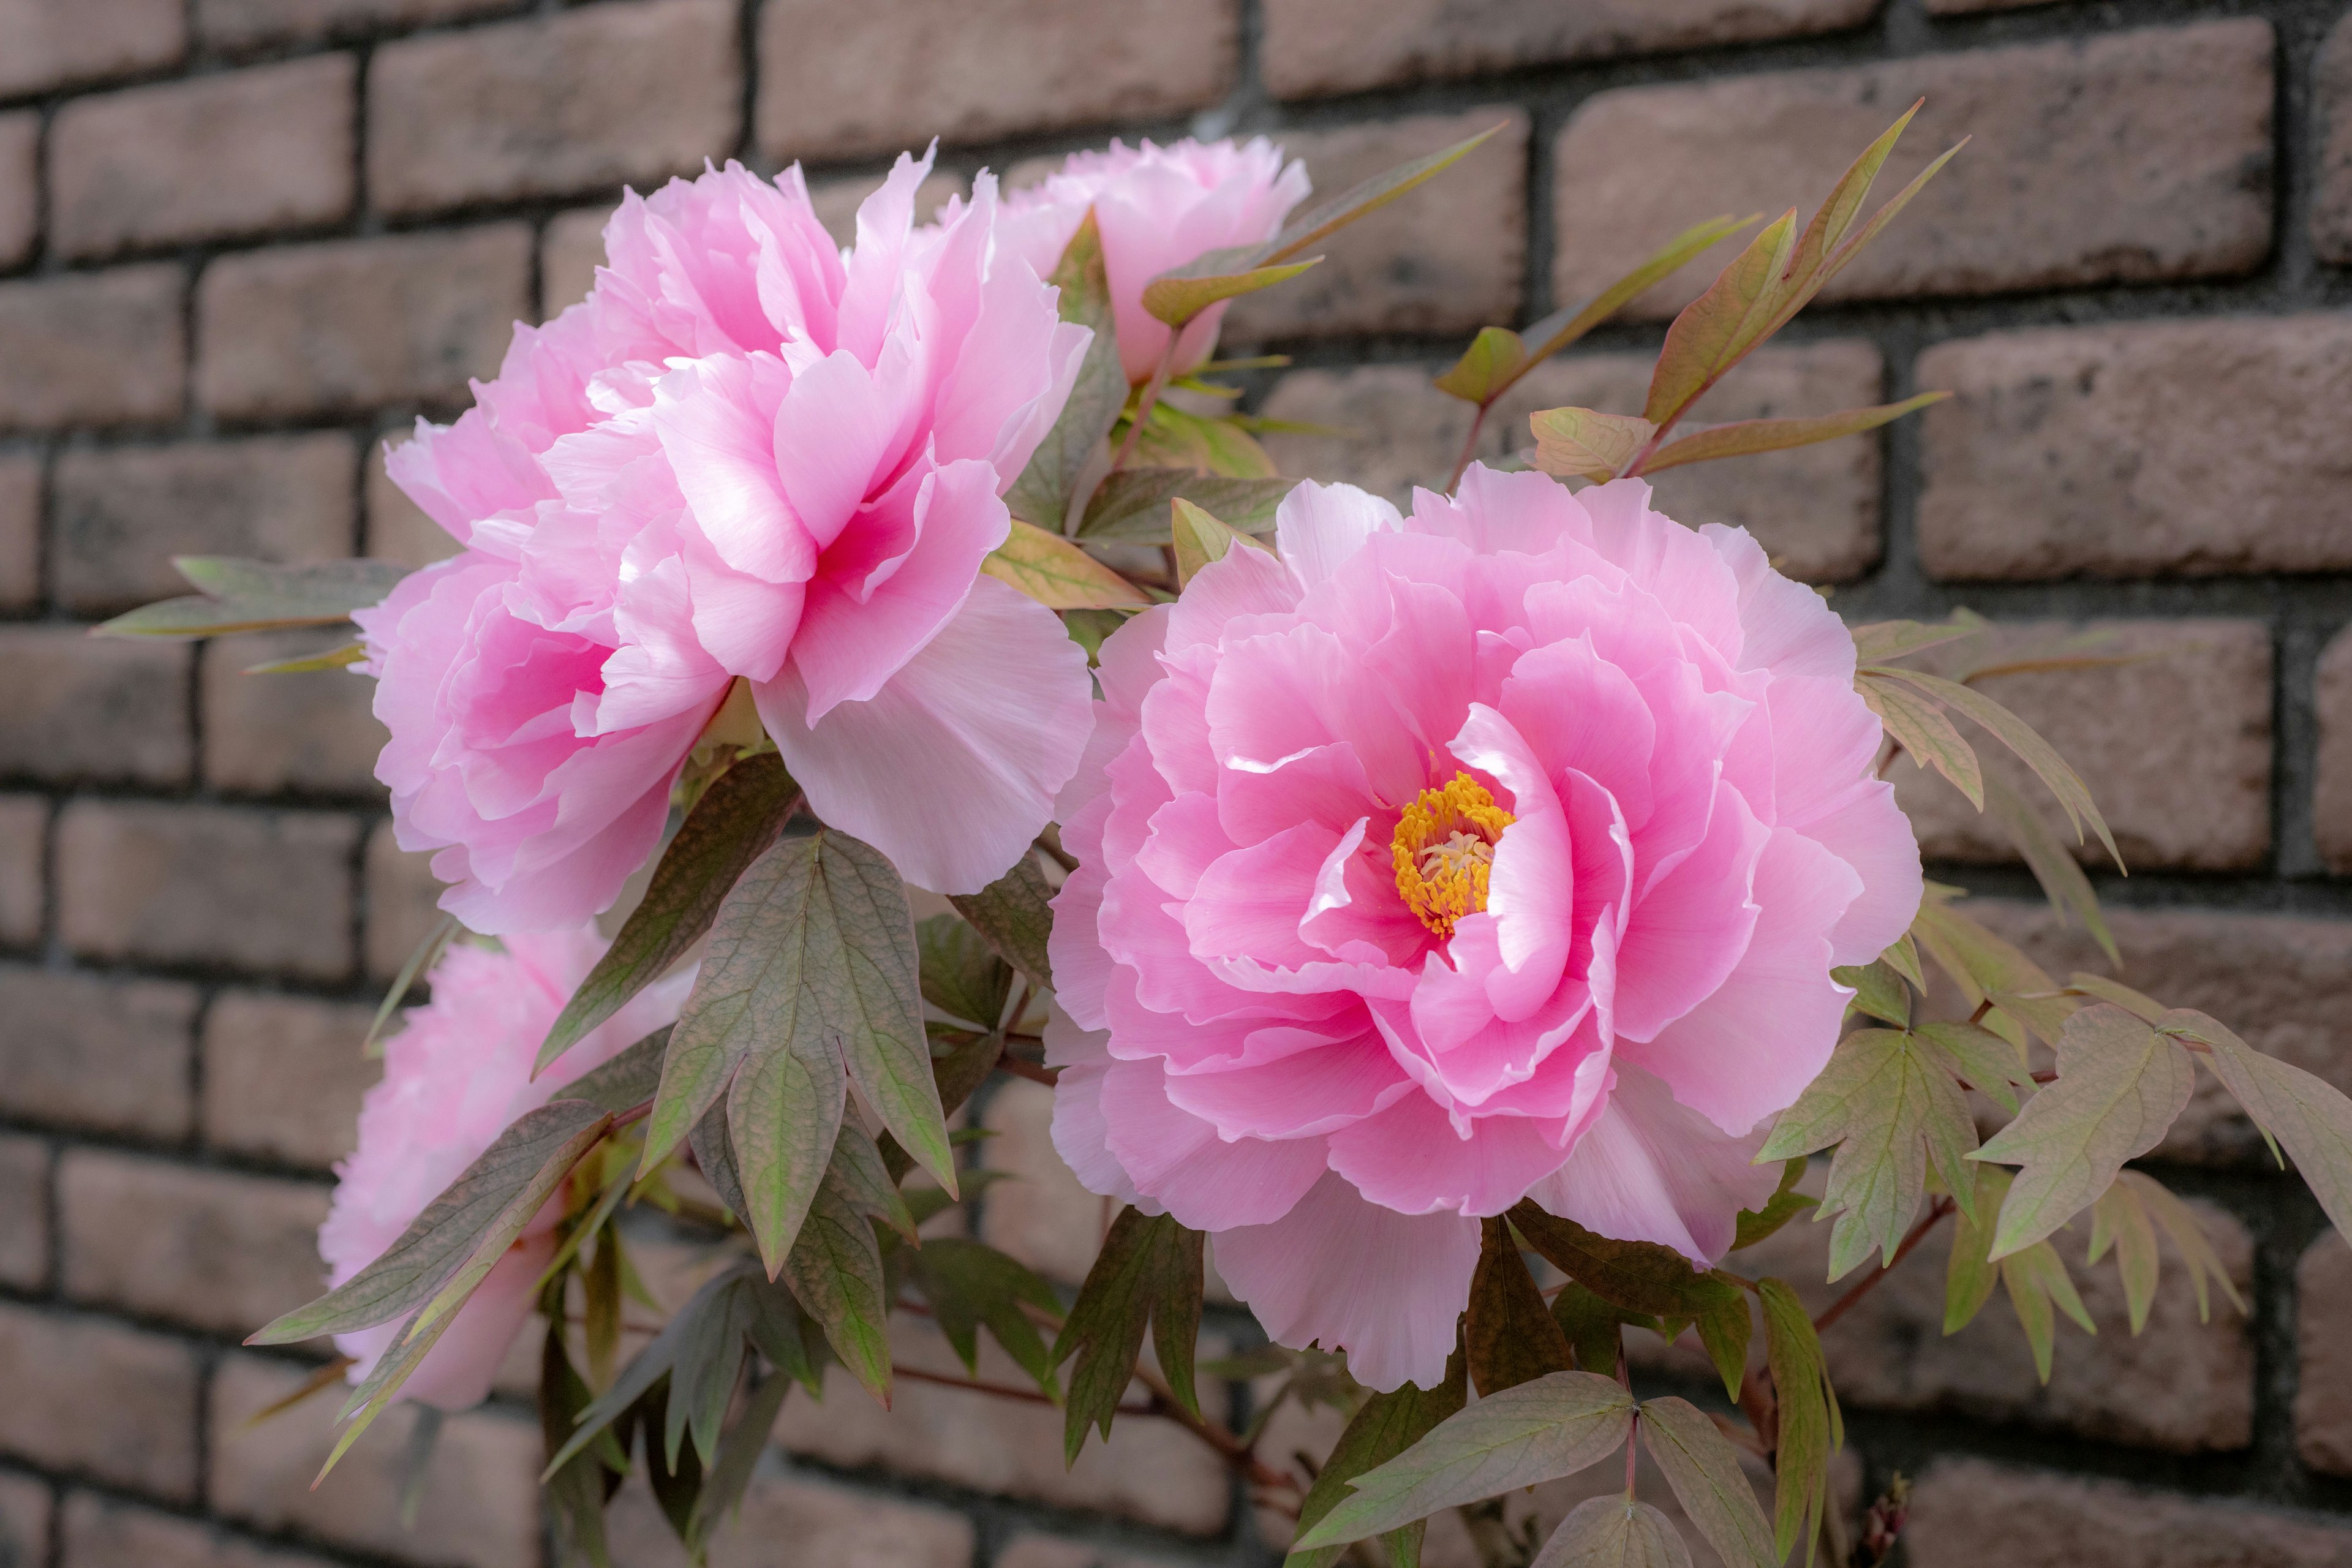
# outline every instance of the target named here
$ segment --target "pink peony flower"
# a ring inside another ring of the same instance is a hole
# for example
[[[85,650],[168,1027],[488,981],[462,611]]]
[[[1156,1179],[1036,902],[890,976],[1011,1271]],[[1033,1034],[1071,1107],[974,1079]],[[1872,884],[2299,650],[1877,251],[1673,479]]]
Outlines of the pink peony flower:
[[[1764,1121],[1789,1105],[1830,1056],[1848,994],[1828,971],[1870,959],[1907,928],[1923,885],[1911,828],[1872,771],[1880,725],[1851,689],[1855,658],[1846,630],[1813,593],[1776,574],[1743,530],[1686,528],[1650,510],[1647,484],[1625,479],[1573,494],[1547,477],[1471,468],[1456,500],[1419,491],[1411,517],[1348,486],[1300,486],[1278,513],[1278,557],[1240,547],[1105,643],[1096,736],[1064,801],[1064,842],[1081,860],[1056,900],[1055,1145],[1088,1185],[1213,1233],[1218,1268],[1277,1341],[1348,1350],[1356,1376],[1381,1389],[1440,1376],[1480,1246],[1477,1222],[1526,1198],[1604,1234],[1668,1245],[1699,1263],[1718,1258],[1777,1173],[1750,1166]]]
[[[407,1011],[405,1029],[385,1044],[383,1078],[364,1096],[356,1150],[338,1166],[339,1183],[319,1239],[331,1286],[340,1286],[373,1260],[518,1117],[561,1096],[562,1087],[677,1017],[693,979],[690,973],[669,977],[641,993],[532,1081],[531,1067],[547,1030],[607,944],[592,927],[509,938],[502,952],[471,945],[454,945],[433,969],[431,1003]],[[562,1194],[551,1201],[469,1300],[397,1395],[452,1411],[478,1404],[534,1304],[530,1289],[554,1256]],[[357,1359],[349,1381],[362,1383],[398,1330],[396,1322],[336,1337],[339,1349]]]
[[[1141,293],[1152,278],[1215,249],[1260,243],[1272,237],[1311,187],[1303,164],[1284,164],[1280,148],[1261,137],[1238,145],[1229,140],[1205,144],[1189,138],[1163,148],[1146,139],[1134,150],[1115,140],[1107,151],[1076,153],[1041,184],[1005,196],[1001,242],[1016,250],[1041,276],[1051,274],[1090,205],[1096,210],[1123,365],[1130,384],[1148,380],[1169,346],[1170,328],[1143,310]],[[1188,325],[1171,373],[1183,374],[1207,359],[1213,348],[1225,308],[1221,302]]]
[[[605,905],[657,841],[670,783],[736,678],[749,681],[763,721],[819,815],[881,848],[910,879],[943,892],[973,892],[1006,869],[1047,820],[1089,725],[1087,661],[1052,614],[978,571],[1008,533],[1007,490],[1066,400],[1088,335],[1058,321],[1054,290],[992,241],[993,183],[982,175],[971,205],[917,241],[910,202],[929,162],[904,158],[860,211],[857,246],[841,252],[819,226],[797,168],[770,184],[734,165],[625,203],[606,229],[610,258],[589,299],[541,330],[526,329],[472,411],[393,454],[389,472],[468,550],[406,581],[384,605],[359,617],[392,739],[380,762],[403,847],[434,850],[448,908],[478,931],[564,926]]]

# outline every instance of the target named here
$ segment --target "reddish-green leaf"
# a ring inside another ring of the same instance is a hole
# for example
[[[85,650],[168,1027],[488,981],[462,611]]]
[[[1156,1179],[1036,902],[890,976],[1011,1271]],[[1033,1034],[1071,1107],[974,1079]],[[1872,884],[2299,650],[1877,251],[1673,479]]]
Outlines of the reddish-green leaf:
[[[1002,877],[977,894],[950,896],[950,901],[998,952],[1035,984],[1051,990],[1053,983],[1047,943],[1053,920],[1050,900],[1054,894],[1033,851],[1024,855]]]
[[[97,636],[192,637],[336,623],[349,619],[352,612],[380,604],[412,569],[395,563],[361,559],[294,566],[226,557],[175,556],[173,565],[201,593],[149,605],[115,617],[96,628]]]
[[[1444,1378],[1430,1391],[1407,1383],[1393,1392],[1372,1394],[1350,1420],[1299,1506],[1298,1533],[1309,1532],[1347,1496],[1355,1479],[1407,1451],[1441,1423],[1462,1411],[1468,1399],[1463,1356],[1458,1350],[1450,1359]],[[1423,1525],[1417,1521],[1382,1537],[1392,1561],[1417,1562]],[[1347,1552],[1344,1544],[1301,1550],[1295,1548],[1285,1560],[1285,1568],[1332,1568]]]
[[[1981,620],[1955,618],[1951,621],[1932,624],[1904,620],[1873,623],[1851,628],[1858,664],[1864,666],[1882,663],[1982,632]]]
[[[1299,480],[1288,479],[1236,478],[1200,472],[1193,468],[1130,468],[1108,476],[1091,499],[1078,531],[1081,539],[1150,543],[1171,543],[1171,501],[1181,498],[1228,521],[1240,532],[1265,532],[1272,527],[1276,509]]]
[[[1664,427],[1677,418],[1759,338],[1775,308],[1774,290],[1790,258],[1795,239],[1795,209],[1791,209],[1758,234],[1746,249],[1672,322],[1654,370],[1643,416],[1654,425]]]
[[[1550,1373],[1570,1370],[1570,1342],[1549,1309],[1521,1258],[1508,1225],[1498,1217],[1482,1220],[1482,1252],[1471,1283],[1465,1328],[1465,1342],[1472,1384],[1484,1397]]]
[[[1140,590],[1071,542],[1016,519],[1011,521],[1007,541],[983,559],[980,569],[1053,610],[1144,607],[1151,602]]]
[[[1670,1521],[1657,1509],[1629,1497],[1612,1493],[1587,1500],[1570,1511],[1530,1564],[1528,1568],[1691,1568],[1691,1558]]]
[[[1361,182],[1290,221],[1252,264],[1283,261],[1300,254],[1340,228],[1392,202],[1464,158],[1507,127],[1501,123],[1431,154],[1396,165]]]
[[[1197,1414],[1193,1363],[1202,1296],[1203,1261],[1202,1234],[1181,1226],[1171,1215],[1147,1216],[1131,1207],[1123,1208],[1106,1237],[1050,1353],[1050,1365],[1058,1366],[1075,1353],[1078,1361],[1070,1376],[1066,1408],[1066,1458],[1075,1462],[1091,1424],[1108,1436],[1119,1398],[1133,1377],[1148,1321],[1153,1329],[1155,1352],[1180,1402]]]
[[[1981,767],[1974,752],[1936,704],[1893,683],[1866,675],[1856,680],[1856,689],[1884,724],[1888,736],[1911,755],[1916,765],[1933,765],[1981,812],[1984,802]]]
[[[1171,502],[1172,535],[1179,584],[1188,583],[1207,563],[1220,559],[1238,542],[1262,549],[1267,548],[1249,535],[1237,532],[1220,519],[1190,501],[1180,498]]]
[[[1842,1445],[1842,1424],[1819,1342],[1808,1312],[1791,1289],[1781,1280],[1768,1278],[1758,1284],[1766,1329],[1768,1363],[1778,1398],[1780,1430],[1776,1453],[1775,1554],[1784,1558],[1801,1534],[1807,1544],[1804,1562],[1811,1563],[1828,1496],[1830,1454]]]
[[[1705,427],[1667,444],[1643,461],[1637,472],[1645,475],[1692,463],[1797,447],[1868,431],[1949,396],[1949,393],[1938,391],[1922,394],[1901,402],[1818,416],[1753,419]]]
[[[2167,1013],[2157,1026],[2169,1037],[2200,1042],[2207,1047],[2207,1063],[2258,1127],[2282,1145],[2338,1231],[2352,1237],[2352,1100],[2316,1076],[2254,1050],[2209,1016],[2188,1009]]]
[[[1740,1464],[1738,1453],[1708,1416],[1682,1399],[1668,1397],[1646,1401],[1642,1405],[1639,1429],[1643,1442],[1693,1523],[1727,1568],[1778,1568],[1772,1528],[1765,1518]]]
[[[1530,426],[1537,441],[1534,467],[1558,476],[1608,479],[1623,470],[1656,430],[1646,419],[1604,414],[1587,408],[1570,406],[1540,411],[1530,416]]]
[[[1180,271],[1161,274],[1146,285],[1140,299],[1144,308],[1151,316],[1180,330],[1202,311],[1220,301],[1265,289],[1297,276],[1320,262],[1320,256],[1298,262],[1241,268],[1232,271],[1183,275]]]

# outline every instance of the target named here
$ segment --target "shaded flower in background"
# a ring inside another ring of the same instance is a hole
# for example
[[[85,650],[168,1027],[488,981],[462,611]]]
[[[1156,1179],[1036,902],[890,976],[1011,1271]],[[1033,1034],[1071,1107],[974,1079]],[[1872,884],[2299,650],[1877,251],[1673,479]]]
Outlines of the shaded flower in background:
[[[1881,727],[1853,690],[1853,643],[1816,594],[1775,574],[1744,530],[1686,528],[1651,510],[1646,483],[1624,479],[1571,494],[1547,476],[1472,468],[1456,500],[1420,491],[1410,517],[1348,486],[1301,485],[1279,512],[1280,557],[1240,546],[1105,643],[1096,738],[1063,802],[1064,842],[1081,860],[1055,903],[1057,1147],[1087,1184],[1213,1232],[1219,1270],[1279,1342],[1346,1349],[1357,1376],[1378,1388],[1439,1379],[1480,1248],[1478,1223],[1525,1198],[1609,1236],[1657,1242],[1712,1263],[1778,1173],[1750,1165],[1765,1121],[1790,1104],[1830,1057],[1848,994],[1829,969],[1871,960],[1909,925],[1923,884],[1912,830],[1872,771]]]
[[[331,1286],[339,1286],[381,1255],[517,1118],[562,1096],[562,1088],[651,1032],[675,1021],[694,977],[691,969],[656,982],[532,1079],[531,1066],[551,1024],[607,944],[592,927],[509,937],[500,951],[463,943],[449,948],[431,973],[432,1001],[406,1012],[404,1030],[384,1044],[384,1076],[364,1097],[354,1152],[337,1166],[339,1181],[319,1239]],[[533,1306],[532,1285],[552,1258],[564,1200],[561,1192],[551,1199],[467,1303],[397,1395],[453,1412],[478,1404]],[[336,1337],[337,1347],[355,1359],[349,1381],[360,1384],[402,1326],[398,1321]]]

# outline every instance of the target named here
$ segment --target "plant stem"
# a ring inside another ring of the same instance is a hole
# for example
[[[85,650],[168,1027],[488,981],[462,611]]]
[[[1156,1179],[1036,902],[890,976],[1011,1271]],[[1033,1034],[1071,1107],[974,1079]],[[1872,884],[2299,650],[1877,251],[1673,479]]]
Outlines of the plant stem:
[[[1927,1213],[1915,1224],[1885,1267],[1866,1276],[1813,1320],[1813,1326],[1817,1333],[1827,1329],[1841,1318],[1908,1256],[1944,1216],[1954,1211],[1956,1205],[1948,1197],[1939,1197],[1931,1205]]]
[[[1255,1485],[1303,1493],[1296,1479],[1262,1462],[1240,1437],[1221,1426],[1192,1415],[1177,1402],[1172,1389],[1157,1371],[1139,1364],[1134,1376],[1152,1393],[1150,1413],[1179,1424],[1218,1452],[1232,1466],[1242,1472]]]
[[[1450,495],[1455,492],[1467,468],[1474,459],[1479,436],[1492,403],[1482,403],[1477,405],[1448,482],[1446,492]]]
[[[1007,1051],[999,1058],[998,1068],[1012,1075],[1052,1088],[1057,1083],[1058,1069],[1038,1063],[1030,1062]]]

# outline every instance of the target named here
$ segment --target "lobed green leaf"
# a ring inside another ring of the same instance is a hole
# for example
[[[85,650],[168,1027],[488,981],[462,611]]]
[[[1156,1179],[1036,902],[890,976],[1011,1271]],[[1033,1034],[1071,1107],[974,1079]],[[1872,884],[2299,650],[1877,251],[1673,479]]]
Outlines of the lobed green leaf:
[[[1855,681],[1856,690],[1881,721],[1888,736],[1912,756],[1916,765],[1933,765],[1981,812],[1984,803],[1982,772],[1978,757],[1948,718],[1933,702],[1866,672]]]
[[[2284,1148],[2338,1231],[2352,1237],[2352,1100],[2314,1075],[2256,1051],[2208,1015],[2178,1008],[2166,1014],[2156,1026],[2169,1037],[2195,1041],[2206,1047],[2206,1062],[2258,1127]]]
[[[1675,1250],[1657,1244],[1605,1237],[1538,1208],[1531,1200],[1522,1200],[1507,1216],[1532,1247],[1558,1268],[1612,1304],[1631,1311],[1667,1318],[1695,1319],[1738,1297],[1740,1288],[1718,1273],[1697,1270]]]
[[[1204,1263],[1202,1233],[1187,1229],[1169,1215],[1148,1216],[1130,1206],[1123,1208],[1112,1226],[1049,1354],[1054,1367],[1076,1355],[1066,1403],[1066,1458],[1075,1463],[1090,1425],[1108,1436],[1119,1398],[1133,1377],[1148,1321],[1163,1373],[1184,1407],[1197,1415],[1197,1396],[1193,1389],[1193,1358],[1199,1326]]]
[[[1227,300],[1269,288],[1297,276],[1320,263],[1321,256],[1297,262],[1250,267],[1237,266],[1231,271],[1190,272],[1182,268],[1159,275],[1145,286],[1140,301],[1147,313],[1180,331],[1209,307]],[[1239,259],[1232,252],[1212,252],[1203,261],[1216,258],[1229,267]]]
[[[1810,1565],[1819,1540],[1821,1518],[1827,1505],[1830,1452],[1842,1446],[1842,1425],[1811,1319],[1793,1291],[1779,1279],[1766,1279],[1758,1286],[1765,1322],[1768,1363],[1778,1398],[1780,1430],[1776,1452],[1775,1557],[1785,1557],[1801,1534],[1807,1543],[1805,1561]]]
[[[934,1237],[907,1256],[909,1273],[929,1304],[942,1333],[969,1371],[977,1372],[978,1330],[982,1324],[1050,1398],[1060,1395],[1054,1363],[1034,1322],[1022,1310],[1024,1303],[1058,1316],[1062,1306],[1050,1285],[1024,1265],[984,1243],[954,1237]]]
[[[1528,416],[1536,442],[1534,467],[1555,476],[1606,480],[1625,470],[1657,430],[1646,418],[1605,414],[1588,408],[1570,406],[1539,411]]]

